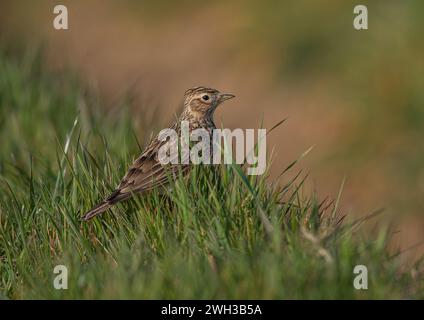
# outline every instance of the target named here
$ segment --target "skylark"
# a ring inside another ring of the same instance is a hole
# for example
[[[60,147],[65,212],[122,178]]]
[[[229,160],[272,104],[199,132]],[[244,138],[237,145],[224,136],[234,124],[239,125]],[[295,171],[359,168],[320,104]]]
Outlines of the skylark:
[[[157,135],[149,144],[142,154],[136,159],[127,172],[116,189],[106,199],[86,213],[82,219],[87,221],[97,215],[102,213],[118,202],[128,199],[134,194],[150,190],[167,184],[169,180],[169,173],[174,174],[181,170],[182,173],[187,173],[190,168],[190,164],[186,165],[174,164],[166,166],[161,163],[158,158],[158,152],[161,146],[166,142],[160,140]],[[189,125],[189,130],[204,128],[210,133],[216,128],[213,119],[213,115],[218,105],[224,101],[235,97],[231,94],[224,94],[215,89],[203,87],[195,87],[186,91],[184,95],[184,109],[182,114],[172,127],[177,133],[181,133],[181,123],[186,120]]]

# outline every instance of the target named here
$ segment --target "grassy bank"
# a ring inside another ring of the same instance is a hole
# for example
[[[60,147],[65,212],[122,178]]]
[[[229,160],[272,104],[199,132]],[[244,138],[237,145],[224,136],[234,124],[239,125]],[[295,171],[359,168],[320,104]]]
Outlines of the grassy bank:
[[[409,268],[404,268],[385,250],[391,231],[383,226],[372,235],[365,236],[360,227],[366,219],[357,221],[337,211],[336,201],[321,202],[312,195],[302,195],[302,172],[292,181],[284,172],[275,184],[272,179],[246,177],[239,166],[221,166],[217,177],[207,168],[196,169],[187,180],[180,178],[165,195],[155,192],[119,205],[104,215],[87,223],[80,220],[82,214],[113,189],[140,148],[149,139],[149,135],[135,137],[134,124],[124,104],[109,114],[101,112],[97,101],[83,91],[74,78],[47,74],[38,59],[32,55],[16,58],[0,53],[0,293],[3,298],[280,298],[423,298],[423,279]],[[353,288],[354,265],[366,265],[368,269],[368,290],[358,291]],[[56,290],[53,286],[55,265],[66,265],[69,273],[68,290]],[[287,170],[296,173],[296,164]]]

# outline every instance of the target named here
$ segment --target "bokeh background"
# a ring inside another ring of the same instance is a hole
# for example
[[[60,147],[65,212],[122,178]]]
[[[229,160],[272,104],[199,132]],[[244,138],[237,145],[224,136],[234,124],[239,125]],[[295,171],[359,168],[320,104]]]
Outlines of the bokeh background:
[[[119,113],[119,101],[127,98],[134,114],[134,128],[148,132],[167,126],[179,109],[183,92],[191,86],[206,85],[235,94],[238,98],[222,106],[217,112],[216,119],[229,128],[257,128],[262,121],[266,129],[287,116],[289,121],[269,136],[268,147],[275,151],[271,172],[274,176],[311,146],[315,147],[302,162],[301,166],[310,172],[308,188],[316,191],[321,198],[335,197],[345,176],[341,205],[346,213],[361,216],[381,207],[385,207],[384,219],[395,219],[396,233],[393,246],[405,249],[413,246],[407,256],[416,256],[423,253],[422,247],[414,245],[424,240],[424,8],[424,2],[419,0],[351,1],[310,0],[284,1],[183,1],[77,0],[48,1],[0,0],[0,45],[17,51],[42,50],[44,67],[60,76],[71,70],[87,89],[98,96],[107,114]],[[358,4],[367,4],[369,15],[369,30],[359,32],[353,28],[353,7]],[[53,7],[58,4],[67,5],[70,30],[53,30]]]

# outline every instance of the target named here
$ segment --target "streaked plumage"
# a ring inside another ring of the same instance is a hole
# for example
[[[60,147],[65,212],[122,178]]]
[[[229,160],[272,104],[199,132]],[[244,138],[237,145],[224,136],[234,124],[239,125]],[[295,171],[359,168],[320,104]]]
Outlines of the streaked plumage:
[[[150,190],[162,186],[168,182],[170,175],[176,174],[181,170],[182,173],[187,173],[191,165],[174,164],[163,166],[158,159],[158,151],[165,142],[161,141],[156,136],[141,155],[134,161],[116,189],[107,198],[84,215],[83,219],[88,220],[97,215],[105,211],[118,202],[129,198],[134,194]],[[213,121],[213,114],[218,105],[224,101],[234,97],[232,94],[222,94],[217,90],[204,87],[195,87],[186,91],[184,95],[184,110],[177,122],[171,127],[180,135],[182,121],[188,121],[190,130],[200,128],[204,128],[210,131],[216,127]]]

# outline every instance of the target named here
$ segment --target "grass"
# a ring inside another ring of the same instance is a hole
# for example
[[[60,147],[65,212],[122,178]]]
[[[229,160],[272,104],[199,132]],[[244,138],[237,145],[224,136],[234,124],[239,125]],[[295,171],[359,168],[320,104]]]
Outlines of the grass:
[[[95,99],[84,93],[72,76],[45,73],[39,58],[30,54],[17,58],[1,51],[0,56],[0,269],[0,296],[11,299],[168,298],[227,299],[311,299],[424,298],[422,278],[411,270],[419,270],[419,264],[406,268],[386,251],[391,229],[382,226],[371,235],[365,236],[360,227],[367,219],[344,218],[333,201],[319,202],[315,196],[302,194],[302,183],[306,177],[300,173],[292,180],[285,171],[276,183],[265,177],[247,177],[239,166],[220,166],[216,173],[207,168],[196,168],[187,179],[179,178],[165,194],[154,192],[119,205],[104,215],[87,223],[80,221],[80,216],[111,191],[139,151],[133,121],[124,104],[118,115],[102,113]],[[368,290],[359,291],[353,288],[353,268],[360,263],[368,268]],[[53,288],[54,266],[66,265],[69,273],[68,290],[57,290]],[[139,135],[139,141],[147,142],[149,135]],[[296,170],[296,162],[286,170]]]

